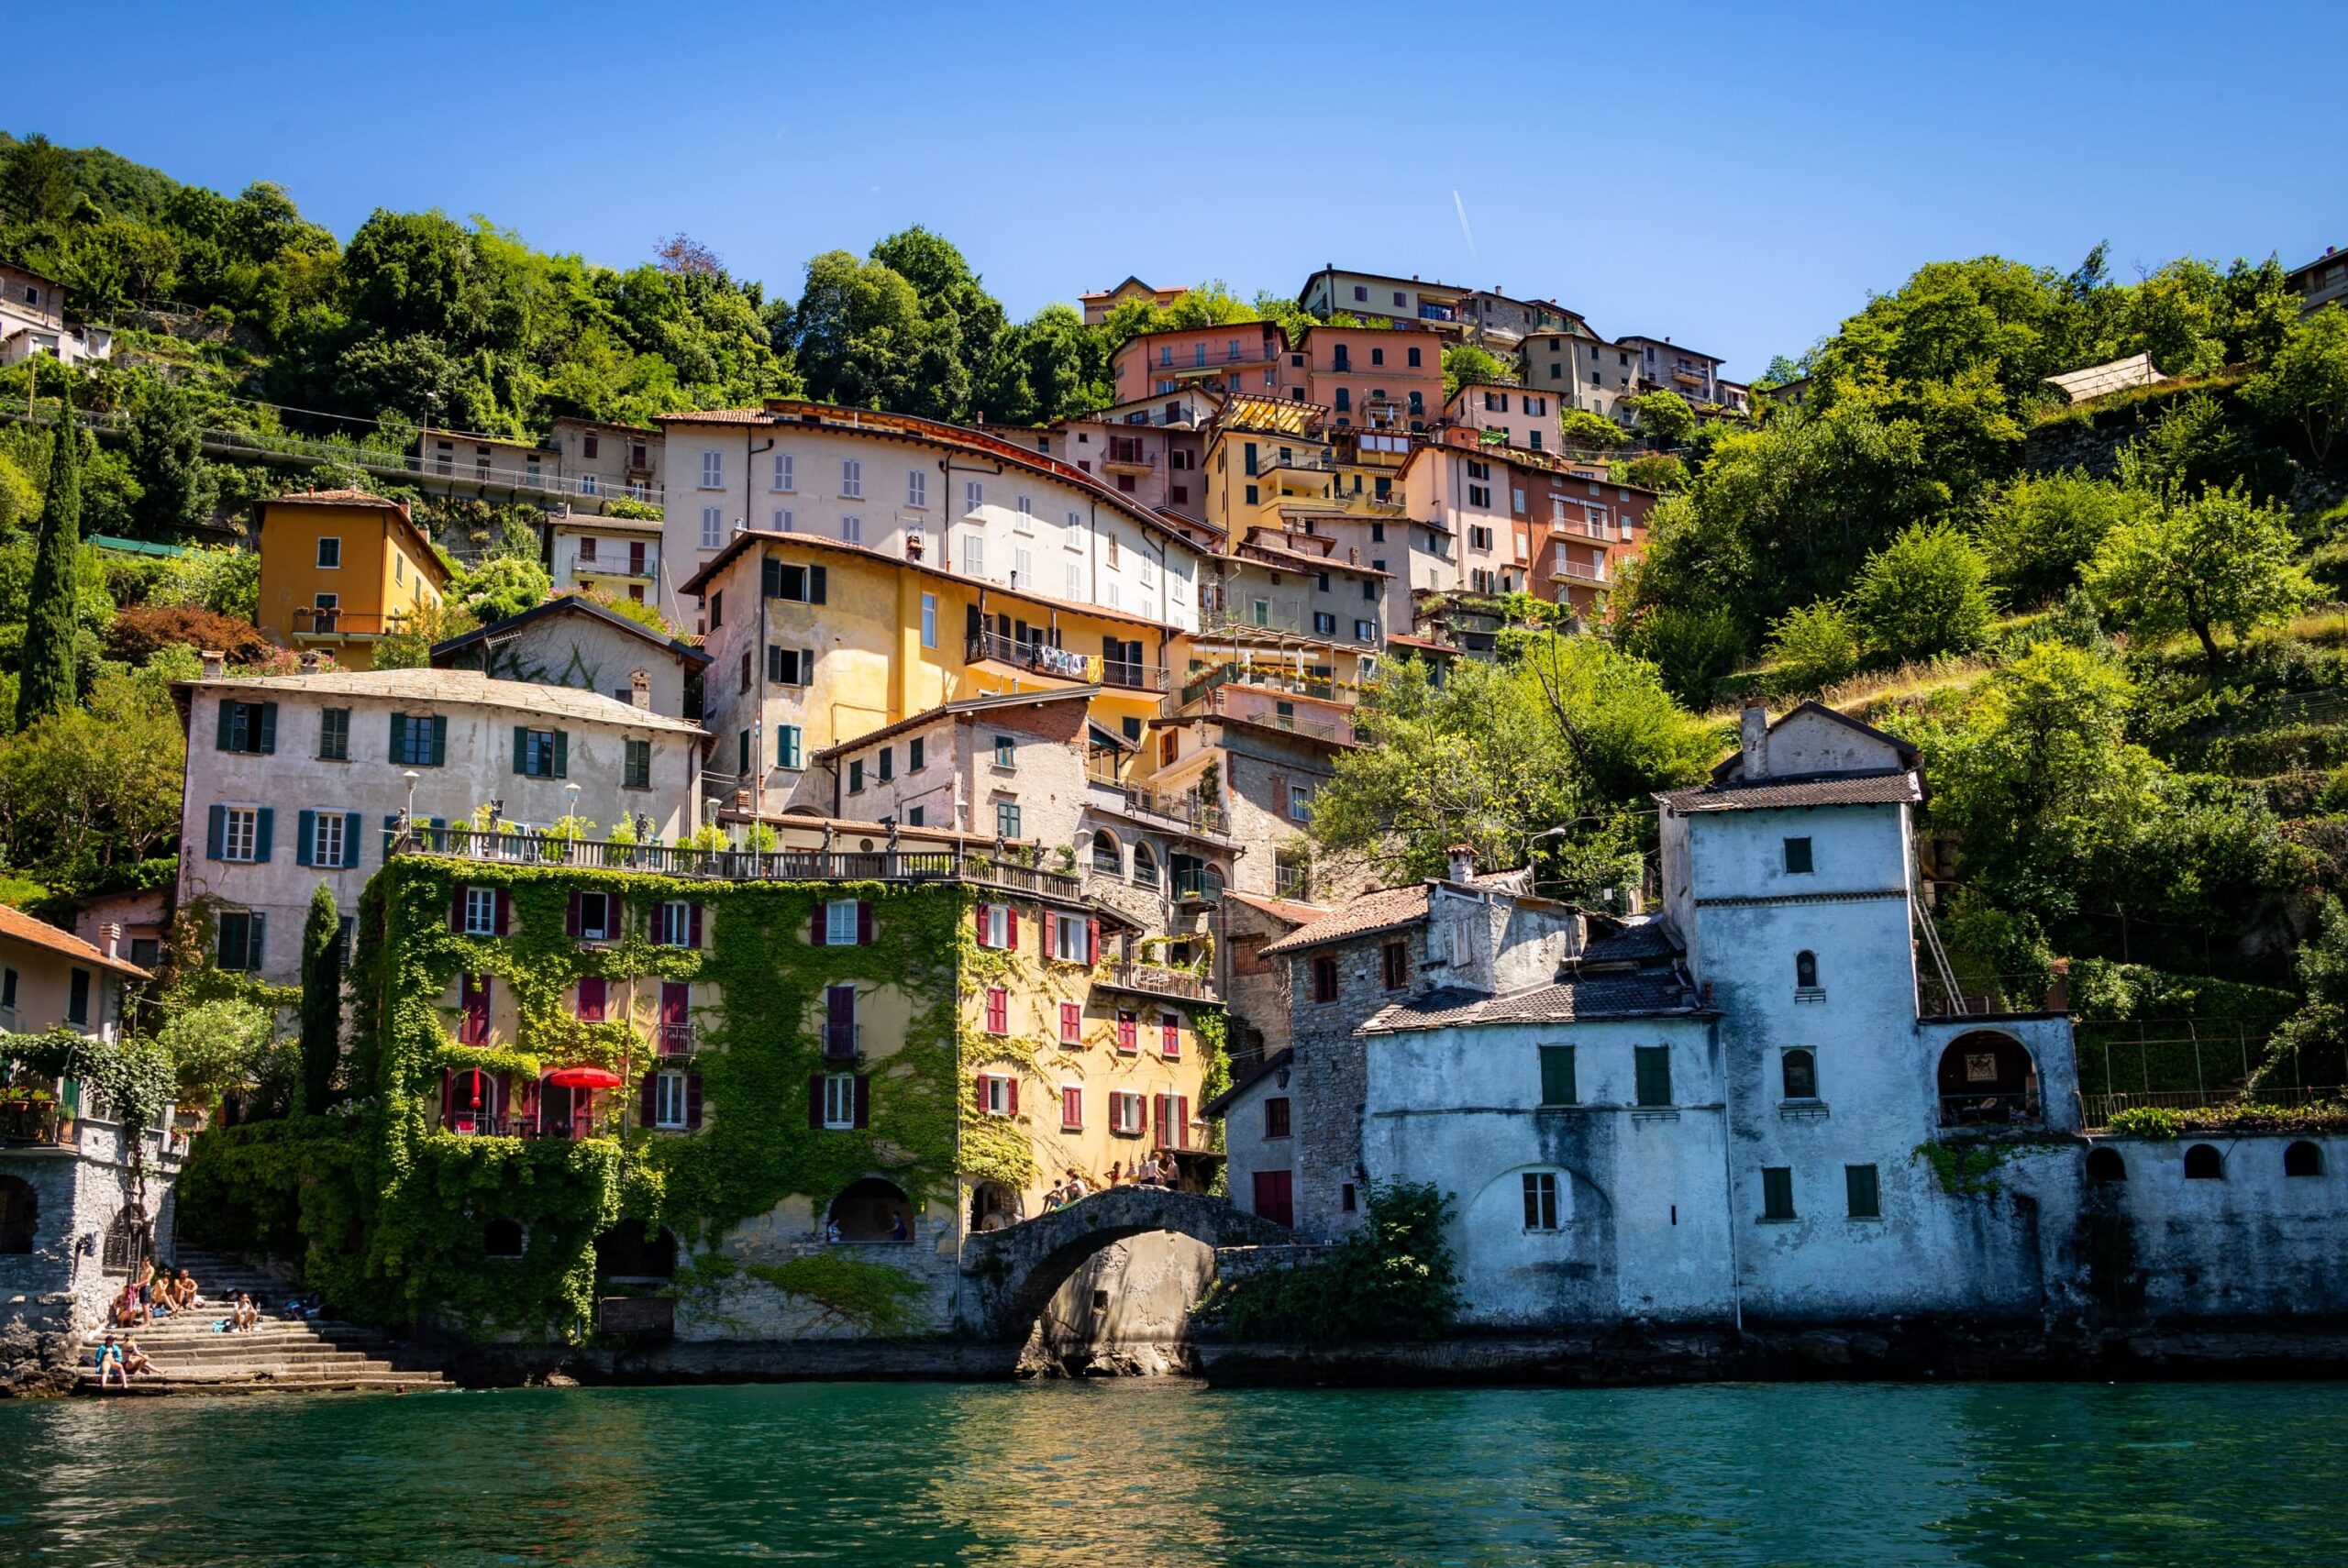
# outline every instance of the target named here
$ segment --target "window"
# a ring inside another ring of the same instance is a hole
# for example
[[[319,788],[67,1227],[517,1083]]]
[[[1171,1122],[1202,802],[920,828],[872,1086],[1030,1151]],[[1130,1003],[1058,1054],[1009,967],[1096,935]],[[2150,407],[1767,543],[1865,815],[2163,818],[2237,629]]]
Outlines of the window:
[[[1553,1231],[1558,1228],[1557,1187],[1556,1172],[1525,1172],[1522,1177],[1524,1220],[1526,1231]]]
[[[724,594],[722,591],[712,595],[709,601],[709,610],[708,624],[711,630],[722,627],[724,621]]]
[[[602,1021],[605,1019],[608,1001],[608,983],[604,977],[582,977],[577,983],[575,1017],[581,1021]]]
[[[761,587],[766,597],[792,602],[825,603],[827,596],[827,569],[820,565],[811,566],[770,560],[764,565]]]
[[[322,710],[318,757],[322,760],[348,761],[350,710],[329,708]]]
[[[243,702],[225,700],[220,703],[216,738],[217,751],[249,754],[273,754],[277,707],[274,702]]]
[[[1422,367],[1422,349],[1416,347],[1412,347],[1406,349],[1407,360],[1407,366],[1413,368]]]
[[[663,900],[658,910],[659,940],[662,944],[674,947],[696,948],[700,945],[699,906],[685,900]]]
[[[1068,1132],[1080,1131],[1083,1125],[1082,1104],[1082,1091],[1080,1086],[1064,1085],[1060,1090],[1061,1129]]]
[[[966,574],[974,577],[984,576],[984,559],[983,538],[974,532],[965,535],[963,544],[963,569]]]
[[[1058,1038],[1062,1043],[1080,1044],[1082,1038],[1082,1011],[1080,1004],[1073,1001],[1063,1001],[1058,1004]]]
[[[704,450],[700,455],[700,470],[699,488],[706,490],[724,489],[723,468],[723,453],[713,450]]]
[[[1644,1107],[1667,1107],[1672,1104],[1672,1093],[1669,1046],[1638,1046],[1634,1050],[1635,1086],[1635,1104]]]
[[[1569,1105],[1578,1103],[1575,1066],[1575,1047],[1568,1045],[1544,1045],[1539,1047],[1541,1103],[1545,1105]]]
[[[1175,1012],[1165,1011],[1159,1016],[1161,1056],[1171,1061],[1180,1057],[1180,1016]]]
[[[2317,1176],[2322,1175],[2322,1155],[2320,1148],[2313,1143],[2302,1140],[2288,1144],[2284,1154],[2284,1173],[2287,1177]]]
[[[267,916],[261,912],[223,911],[216,918],[216,964],[220,969],[239,972],[254,972],[261,970]]]
[[[2184,1176],[2189,1179],[2222,1179],[2222,1155],[2213,1145],[2199,1143],[2187,1148],[2184,1157]]]
[[[884,745],[878,754],[878,778],[882,782],[891,781],[894,776],[894,752],[892,746]]]
[[[713,550],[721,548],[724,543],[723,510],[716,506],[703,506],[700,514],[700,547]]]
[[[777,741],[776,767],[786,769],[801,769],[803,766],[802,755],[803,731],[802,726],[794,724],[779,724],[776,728]]]
[[[215,807],[214,811],[217,824],[215,830],[216,852],[210,857],[230,862],[253,862],[266,859],[264,837],[261,831],[261,820],[269,813],[266,808],[236,807],[223,808]]]
[[[965,484],[965,514],[978,513],[984,505],[984,489],[982,481],[969,480]]]
[[[324,868],[340,868],[355,864],[358,839],[351,815],[338,811],[303,811],[299,823],[307,841],[307,853],[300,863]]]
[[[1311,821],[1312,794],[1309,786],[1292,783],[1288,790],[1288,814],[1293,821],[1307,822]]]
[[[1358,302],[1366,302],[1368,296],[1368,292],[1366,286],[1357,285],[1354,289],[1354,299]]]
[[[70,1023],[85,1026],[90,1022],[91,977],[90,971],[76,967],[69,972],[69,994],[66,1017]]]
[[[1384,944],[1381,948],[1381,981],[1387,990],[1399,990],[1406,985],[1408,977],[1408,951],[1406,943],[1396,941]]]
[[[462,932],[466,935],[485,936],[498,934],[497,912],[499,900],[497,889],[469,887],[464,889],[463,900]]]
[[[935,594],[924,593],[921,597],[921,646],[935,649],[937,645],[937,602]]]
[[[1020,805],[1014,801],[996,801],[994,806],[996,836],[1006,839],[1016,839],[1022,836],[1022,813]]]
[[[840,537],[842,542],[851,544],[861,544],[861,522],[860,517],[850,515],[842,517]]]
[[[1114,1134],[1138,1136],[1146,1131],[1146,1117],[1142,1096],[1137,1093],[1119,1093],[1110,1094],[1110,1130]]]
[[[1384,349],[1379,347],[1372,347],[1370,350],[1370,361],[1373,366],[1382,367],[1384,363]]]
[[[1016,946],[1016,919],[1008,905],[990,904],[979,906],[976,911],[976,921],[980,946],[1003,949]]]
[[[333,536],[322,536],[317,541],[316,566],[322,569],[338,569],[341,563],[340,538]]]
[[[1813,952],[1804,950],[1796,955],[1796,982],[1798,990],[1810,991],[1819,989],[1816,956]]]
[[[557,778],[567,777],[567,733],[559,730],[541,730],[517,725],[514,733],[514,772],[526,777]]]
[[[687,1076],[680,1072],[662,1072],[655,1075],[654,1112],[651,1124],[656,1128],[669,1130],[684,1129],[687,1125]]]
[[[999,1035],[1009,1033],[1007,987],[991,987],[986,989],[984,996],[984,1007],[985,1029],[988,1033]]]
[[[1763,1220],[1769,1221],[1789,1221],[1796,1219],[1790,1167],[1764,1167],[1761,1173],[1763,1185]]]
[[[823,1124],[825,1130],[850,1130],[859,1125],[857,1110],[860,1087],[858,1076],[851,1074],[827,1074],[823,1077]]]
[[[840,494],[845,498],[860,499],[862,495],[861,483],[861,460],[855,458],[846,458],[841,461]]]
[[[1367,619],[1356,619],[1355,624],[1355,640],[1365,642],[1375,641],[1376,626],[1374,622]]]
[[[1313,614],[1313,630],[1317,635],[1334,635],[1335,629],[1335,617],[1333,613],[1315,611]]]
[[[865,764],[863,758],[850,760],[848,767],[847,794],[860,793],[864,788]]]
[[[780,492],[795,492],[795,459],[792,454],[786,452],[778,452],[773,455],[771,490]]]
[[[1877,1168],[1872,1165],[1845,1165],[1847,1208],[1848,1217],[1855,1219],[1874,1219],[1881,1217]]]
[[[1051,917],[1053,931],[1053,956],[1062,961],[1076,963],[1090,962],[1091,927],[1089,922],[1065,915]]]
[[[1808,874],[1813,871],[1811,839],[1806,837],[1789,837],[1783,840],[1784,870],[1789,874]]]
[[[1315,956],[1311,962],[1311,981],[1312,1000],[1317,1003],[1332,1003],[1337,999],[1338,984],[1336,960],[1332,956]]]
[[[444,715],[395,714],[391,719],[391,759],[397,764],[409,767],[439,767],[445,763],[447,722]]]
[[[2125,1161],[2117,1150],[2107,1145],[2089,1149],[2085,1161],[2085,1174],[2090,1182],[2122,1181],[2126,1179]]]
[[[651,742],[644,739],[626,739],[625,744],[623,788],[649,789]]]
[[[1008,768],[1014,767],[1016,749],[1014,736],[999,734],[993,737],[993,766]]]
[[[1811,1100],[1818,1098],[1814,1053],[1808,1049],[1791,1049],[1784,1053],[1781,1061],[1783,1097],[1789,1100]]]
[[[860,945],[867,940],[863,902],[856,900],[832,900],[823,903],[825,946]]]
[[[616,912],[612,896],[605,893],[582,891],[572,895],[577,914],[575,935],[584,939],[602,940],[616,935]]]

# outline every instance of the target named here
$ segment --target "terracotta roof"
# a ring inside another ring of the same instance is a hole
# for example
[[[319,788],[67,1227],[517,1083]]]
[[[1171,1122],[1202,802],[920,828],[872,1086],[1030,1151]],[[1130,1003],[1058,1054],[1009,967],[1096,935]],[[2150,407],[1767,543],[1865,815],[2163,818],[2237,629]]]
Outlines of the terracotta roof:
[[[1269,564],[1292,564],[1296,569],[1311,571],[1335,570],[1358,577],[1382,579],[1391,578],[1390,572],[1365,565],[1336,560],[1332,557],[1312,557],[1277,546],[1259,543],[1253,539],[1252,536],[1235,547],[1235,554],[1243,557],[1260,557]]]
[[[261,508],[282,503],[308,504],[387,512],[395,515],[398,526],[404,529],[416,547],[419,569],[432,573],[436,587],[444,587],[450,574],[428,534],[414,521],[407,505],[358,489],[342,489],[286,493],[262,500]]]
[[[1397,645],[1441,654],[1449,657],[1457,657],[1462,650],[1453,646],[1417,636],[1399,634],[1389,634],[1385,640],[1390,646]]]
[[[1260,949],[1262,955],[1276,955],[1413,924],[1426,917],[1429,906],[1430,884],[1421,883],[1411,887],[1374,891]]]
[[[404,513],[407,510],[401,502],[360,490],[343,488],[329,490],[283,493],[263,499],[262,505],[290,502],[391,510]]]
[[[1295,926],[1304,926],[1333,912],[1327,907],[1293,900],[1248,894],[1226,889],[1225,896]]]
[[[597,692],[571,687],[496,679],[472,669],[425,668],[341,670],[303,675],[215,679],[174,683],[174,690],[240,690],[461,703],[551,718],[599,723],[625,728],[659,730],[699,737],[707,733],[697,723],[645,711]]]
[[[0,937],[11,938],[52,951],[75,961],[103,966],[135,978],[149,978],[149,972],[123,959],[107,957],[103,951],[73,933],[40,921],[12,907],[0,905]]]
[[[1068,701],[1088,702],[1105,689],[1096,683],[1059,690],[992,694],[947,702],[811,754],[816,760],[841,756],[940,721],[1007,709],[1056,704]]]
[[[1368,1034],[1447,1027],[1527,1023],[1556,1023],[1604,1019],[1696,1014],[1703,1009],[1675,973],[1657,973],[1599,977],[1560,981],[1498,996],[1488,996],[1455,988],[1440,988],[1382,1010],[1365,1022],[1357,1032]]]
[[[1793,779],[1725,783],[1658,793],[1654,797],[1670,811],[1683,814],[1717,812],[1786,809],[1829,806],[1920,803],[1923,796],[1916,775],[1906,770],[1860,774],[1842,774]]]

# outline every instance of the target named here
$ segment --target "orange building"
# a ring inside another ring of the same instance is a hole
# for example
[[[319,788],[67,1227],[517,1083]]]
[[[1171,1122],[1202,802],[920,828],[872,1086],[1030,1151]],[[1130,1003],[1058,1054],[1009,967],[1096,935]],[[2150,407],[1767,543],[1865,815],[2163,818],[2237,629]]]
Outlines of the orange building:
[[[449,574],[432,544],[402,504],[354,489],[282,495],[260,503],[260,629],[284,646],[329,650],[341,668],[371,668],[375,645],[416,612],[440,603]]]
[[[1113,357],[1112,365],[1119,403],[1132,403],[1194,386],[1220,393],[1271,393],[1281,356],[1289,348],[1284,331],[1271,322],[1248,322],[1139,334],[1119,348]]]
[[[1285,396],[1329,407],[1334,427],[1424,432],[1440,418],[1445,402],[1441,357],[1444,341],[1440,333],[1414,328],[1379,328],[1314,326],[1287,354],[1279,380]]]

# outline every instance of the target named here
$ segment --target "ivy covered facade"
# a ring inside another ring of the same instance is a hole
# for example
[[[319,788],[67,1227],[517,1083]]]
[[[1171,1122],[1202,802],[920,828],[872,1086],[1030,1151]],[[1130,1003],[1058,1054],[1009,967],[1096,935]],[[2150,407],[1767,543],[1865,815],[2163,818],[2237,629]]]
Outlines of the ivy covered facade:
[[[352,981],[351,1114],[240,1127],[206,1142],[193,1180],[222,1242],[305,1258],[306,1277],[343,1310],[380,1322],[435,1322],[482,1334],[574,1340],[604,1326],[668,1321],[681,1341],[951,1332],[961,1242],[969,1231],[1030,1217],[1070,1171],[1095,1187],[1165,1148],[1200,1187],[1213,1170],[1198,1110],[1222,1078],[1222,1014],[1211,1001],[1155,996],[1129,965],[1102,963],[1098,917],[1066,877],[937,855],[735,854],[581,845],[559,866],[503,859],[490,835],[448,834],[427,854],[395,854],[366,889]]]

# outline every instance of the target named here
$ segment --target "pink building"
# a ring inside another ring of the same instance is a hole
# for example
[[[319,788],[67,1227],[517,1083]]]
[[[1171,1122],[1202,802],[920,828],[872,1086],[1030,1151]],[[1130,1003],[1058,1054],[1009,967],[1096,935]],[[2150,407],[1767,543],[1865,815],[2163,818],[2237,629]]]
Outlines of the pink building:
[[[1112,367],[1119,403],[1131,403],[1194,385],[1223,393],[1268,393],[1275,383],[1278,364],[1288,346],[1283,329],[1270,322],[1250,322],[1141,334],[1127,341],[1113,355]]]

